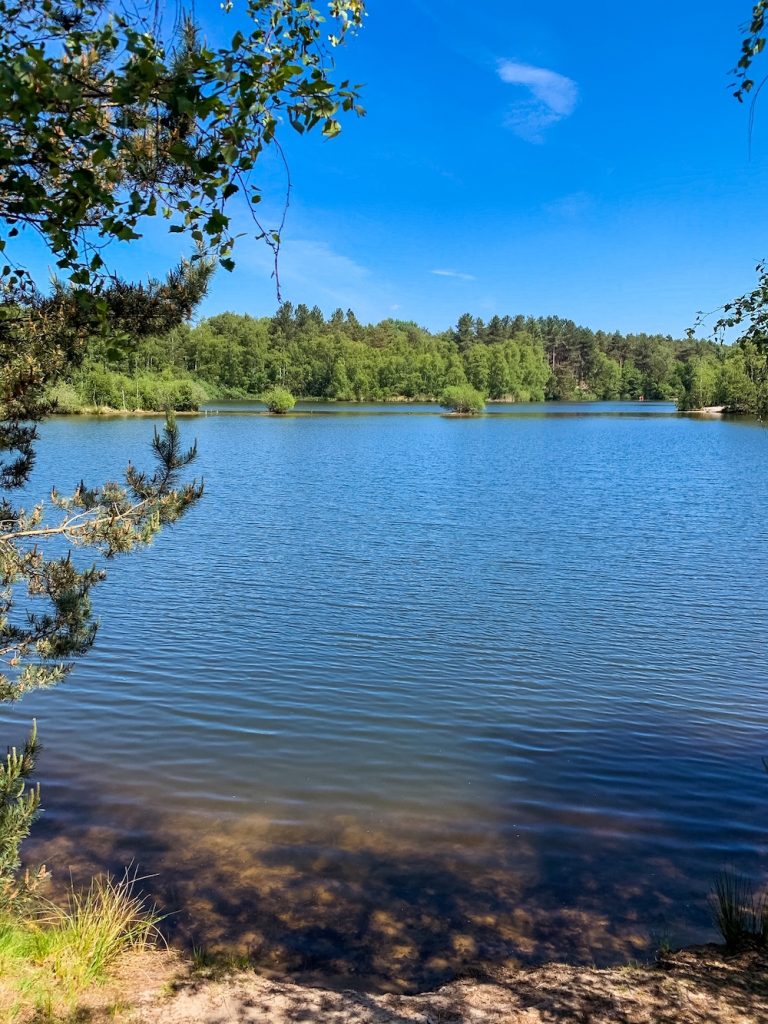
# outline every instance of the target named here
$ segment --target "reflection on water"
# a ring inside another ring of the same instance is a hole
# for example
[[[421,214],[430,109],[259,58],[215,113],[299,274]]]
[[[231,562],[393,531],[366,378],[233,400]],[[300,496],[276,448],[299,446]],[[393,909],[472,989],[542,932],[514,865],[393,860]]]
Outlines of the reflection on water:
[[[539,417],[612,416],[678,415],[676,405],[671,402],[646,402],[628,401],[606,402],[581,402],[515,403],[498,401],[487,403],[485,411],[486,415],[514,417],[525,416]],[[312,401],[298,401],[289,416],[314,415],[353,415],[376,416],[407,415],[445,415],[445,411],[436,402],[396,402],[384,403]],[[223,415],[266,414],[266,406],[263,402],[248,400],[219,400],[204,404],[201,408],[201,415]]]
[[[757,877],[764,869],[768,784],[760,759],[767,752],[768,553],[763,526],[768,497],[768,431],[731,423],[677,418],[663,409],[638,415],[489,415],[474,422],[427,415],[263,417],[214,415],[184,422],[184,433],[198,437],[206,500],[148,551],[115,562],[95,601],[103,623],[96,647],[62,687],[3,710],[3,733],[16,742],[36,715],[44,745],[40,771],[46,813],[25,855],[48,863],[59,879],[137,860],[170,917],[167,928],[180,942],[247,949],[265,969],[343,984],[420,988],[488,960],[563,957],[603,961],[641,954],[659,936],[678,942],[713,938],[705,897],[714,876],[727,863]],[[145,451],[151,428],[142,420],[60,420],[47,425],[36,474],[38,491],[105,479]]]

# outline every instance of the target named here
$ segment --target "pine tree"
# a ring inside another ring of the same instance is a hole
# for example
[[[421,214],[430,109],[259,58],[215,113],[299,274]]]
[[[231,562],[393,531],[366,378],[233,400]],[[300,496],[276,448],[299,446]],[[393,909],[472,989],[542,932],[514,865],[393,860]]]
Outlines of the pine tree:
[[[20,752],[15,748],[9,749],[5,761],[0,764],[0,909],[15,904],[21,896],[34,890],[36,883],[44,877],[44,869],[17,882],[17,874],[20,866],[19,851],[20,844],[28,835],[40,804],[39,787],[29,782],[35,768],[38,745],[36,723]]]

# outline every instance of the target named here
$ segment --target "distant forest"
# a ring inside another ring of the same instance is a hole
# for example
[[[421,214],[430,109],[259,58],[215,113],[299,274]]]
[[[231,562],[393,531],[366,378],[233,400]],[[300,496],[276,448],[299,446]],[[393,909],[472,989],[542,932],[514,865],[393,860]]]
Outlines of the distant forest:
[[[274,385],[289,389],[296,397],[348,401],[437,400],[446,387],[468,382],[491,400],[530,401],[643,399],[676,401],[683,410],[720,404],[741,412],[765,414],[768,405],[767,356],[751,342],[726,347],[705,341],[658,335],[597,332],[558,317],[494,316],[487,322],[466,313],[452,329],[434,334],[412,322],[393,319],[363,326],[352,311],[337,310],[327,320],[319,308],[283,303],[271,319],[227,312],[137,343],[119,353],[94,340],[83,364],[53,391],[61,411],[76,412],[89,406],[134,409],[191,409],[212,398],[255,398]]]

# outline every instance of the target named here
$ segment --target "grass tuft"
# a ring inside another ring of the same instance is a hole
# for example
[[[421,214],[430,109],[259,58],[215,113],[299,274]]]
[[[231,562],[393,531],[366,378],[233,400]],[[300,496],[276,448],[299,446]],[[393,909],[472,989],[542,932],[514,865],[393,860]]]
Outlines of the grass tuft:
[[[192,950],[192,973],[208,980],[220,980],[233,974],[253,970],[253,959],[247,954],[242,954],[212,951],[203,946],[193,945]]]
[[[732,872],[728,871],[722,873],[716,881],[711,898],[711,902],[715,922],[727,947],[734,949],[757,946],[762,947],[768,945],[768,895],[764,894],[757,896],[749,879]]]
[[[92,985],[106,980],[109,970],[122,955],[130,950],[142,950],[155,945],[160,936],[157,926],[160,920],[157,910],[136,888],[141,879],[127,870],[119,880],[106,876],[95,878],[85,890],[72,890],[64,907],[48,902],[40,902],[36,912],[25,917],[0,917],[0,1010],[5,1009],[10,1021],[21,1019],[32,1010],[40,1020],[60,1020],[73,1013],[80,997]]]

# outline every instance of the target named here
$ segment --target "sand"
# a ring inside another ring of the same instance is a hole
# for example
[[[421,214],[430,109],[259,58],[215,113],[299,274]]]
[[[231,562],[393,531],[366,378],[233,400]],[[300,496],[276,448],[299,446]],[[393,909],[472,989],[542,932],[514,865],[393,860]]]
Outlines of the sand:
[[[572,1024],[763,1024],[768,1021],[768,958],[763,951],[730,955],[718,946],[703,946],[664,955],[656,963],[599,969],[553,964],[536,967],[492,968],[481,976],[459,979],[432,992],[415,995],[371,994],[355,991],[335,991],[270,980],[249,970],[217,978],[214,971],[199,971],[175,954],[158,952],[137,955],[127,962],[113,984],[92,991],[75,1016],[64,1019],[100,1024],[119,1022],[126,1024],[305,1024],[316,1021],[325,1024]]]

